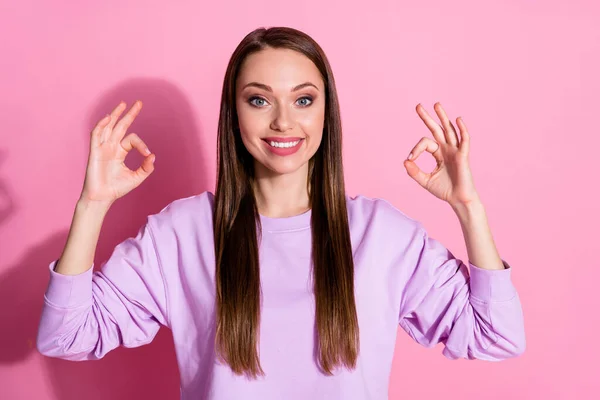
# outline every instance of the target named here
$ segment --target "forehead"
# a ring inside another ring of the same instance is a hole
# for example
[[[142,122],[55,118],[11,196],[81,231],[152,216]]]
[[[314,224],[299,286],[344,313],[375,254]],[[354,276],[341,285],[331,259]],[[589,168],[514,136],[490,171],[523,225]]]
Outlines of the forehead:
[[[309,81],[322,88],[323,84],[320,72],[311,60],[303,54],[293,50],[287,49],[279,49],[267,48],[251,55],[246,58],[242,64],[236,86],[241,87],[247,83],[255,81],[261,83],[271,86],[275,90],[287,90],[299,84]]]

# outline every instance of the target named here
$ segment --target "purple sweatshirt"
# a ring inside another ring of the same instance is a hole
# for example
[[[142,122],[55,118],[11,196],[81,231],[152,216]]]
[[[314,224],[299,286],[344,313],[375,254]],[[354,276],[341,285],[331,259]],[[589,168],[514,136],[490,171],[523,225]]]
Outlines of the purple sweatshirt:
[[[118,346],[135,347],[150,343],[162,325],[172,330],[180,377],[181,399],[313,399],[387,399],[390,374],[398,324],[418,343],[429,348],[442,341],[444,357],[497,361],[522,354],[525,348],[524,319],[519,297],[510,277],[511,267],[503,260],[505,270],[486,270],[469,263],[469,268],[439,242],[429,236],[421,223],[407,216],[384,200],[364,197],[347,198],[350,232],[355,264],[355,293],[360,335],[360,350],[356,369],[337,368],[333,377],[322,375],[315,362],[314,299],[310,283],[311,211],[288,218],[261,217],[263,237],[259,252],[262,296],[259,351],[261,364],[266,375],[255,380],[233,374],[229,367],[217,361],[214,350],[215,264],[212,217],[214,197],[209,191],[195,196],[175,200],[158,213],[150,216],[137,235],[121,242],[99,271],[93,272],[93,265],[85,272],[71,277],[53,271],[58,259],[49,264],[50,275],[37,340],[37,348],[43,355],[71,360],[96,360]]]

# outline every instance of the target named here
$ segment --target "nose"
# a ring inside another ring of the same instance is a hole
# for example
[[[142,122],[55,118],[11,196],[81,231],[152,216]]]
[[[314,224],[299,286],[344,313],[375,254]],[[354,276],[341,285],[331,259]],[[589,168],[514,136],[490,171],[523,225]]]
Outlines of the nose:
[[[294,123],[292,114],[286,107],[282,106],[275,107],[275,114],[272,122],[271,123],[271,129],[284,132],[285,131],[293,128]]]

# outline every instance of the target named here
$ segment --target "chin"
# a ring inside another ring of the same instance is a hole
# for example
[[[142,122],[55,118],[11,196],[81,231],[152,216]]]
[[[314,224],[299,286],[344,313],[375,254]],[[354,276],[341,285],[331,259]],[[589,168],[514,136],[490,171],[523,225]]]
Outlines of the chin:
[[[267,169],[270,173],[280,175],[288,174],[292,174],[306,167],[307,167],[307,162],[303,162],[300,160],[295,160],[289,159],[283,160],[265,160],[264,163],[259,161],[260,167]]]

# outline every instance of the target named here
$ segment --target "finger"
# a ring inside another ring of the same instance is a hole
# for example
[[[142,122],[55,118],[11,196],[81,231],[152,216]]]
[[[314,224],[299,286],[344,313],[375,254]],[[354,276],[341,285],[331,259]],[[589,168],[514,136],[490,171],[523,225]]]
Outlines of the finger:
[[[428,137],[423,137],[413,148],[407,159],[413,162],[418,158],[420,154],[426,151],[432,154],[436,160],[439,164],[442,160],[441,154],[437,151],[439,148],[439,144],[432,139]]]
[[[430,177],[430,174],[426,174],[419,168],[417,164],[412,161],[408,160],[404,160],[404,165],[406,169],[409,176],[414,179],[417,183],[423,187],[426,187],[428,181]]]
[[[154,162],[156,157],[154,153],[145,158],[139,168],[134,171],[139,183],[143,182],[154,170]]]
[[[142,102],[138,100],[134,104],[127,113],[118,123],[112,131],[111,136],[109,140],[117,142],[121,140],[125,134],[127,130],[140,112],[142,107]]]
[[[134,133],[130,133],[121,141],[121,145],[126,152],[128,152],[135,148],[144,156],[149,156],[151,153],[147,146],[144,142],[138,135]]]
[[[101,136],[103,131],[107,125],[110,121],[110,116],[111,115],[107,114],[100,120],[98,122],[91,132],[90,137],[90,143],[92,147],[94,147],[98,146],[101,142]]]
[[[119,117],[126,108],[126,103],[122,100],[113,110],[110,115],[111,118],[108,124],[103,131],[101,137],[101,143],[108,140],[115,125]]]
[[[443,130],[435,120],[429,116],[424,107],[419,103],[416,108],[418,114],[432,133],[435,139],[439,143],[446,143],[446,140],[444,136]]]
[[[454,127],[447,116],[440,102],[437,102],[434,106],[434,110],[435,110],[442,123],[443,129],[444,127],[444,132],[447,143],[451,144],[454,146],[458,146],[458,140],[455,128]]]
[[[470,135],[467,130],[467,128],[462,118],[463,117],[458,117],[457,120],[457,126],[459,127],[461,136],[459,150],[467,154],[469,153],[470,145]]]

